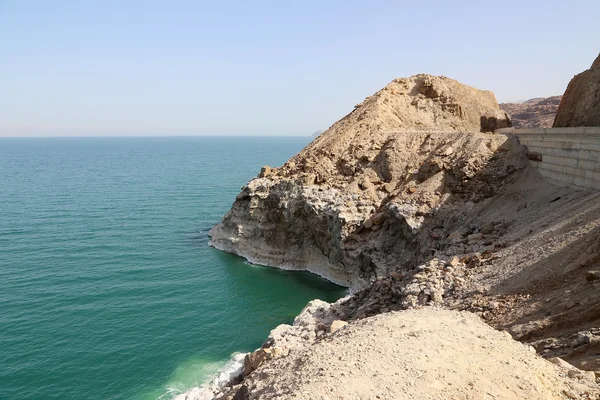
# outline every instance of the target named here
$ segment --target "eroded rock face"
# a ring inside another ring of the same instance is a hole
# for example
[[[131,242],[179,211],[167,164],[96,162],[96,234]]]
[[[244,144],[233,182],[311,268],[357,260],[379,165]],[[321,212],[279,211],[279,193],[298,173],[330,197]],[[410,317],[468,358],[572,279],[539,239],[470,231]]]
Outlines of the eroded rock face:
[[[570,82],[561,101],[553,126],[558,127],[600,126],[600,54],[591,67],[591,68],[575,76]]]
[[[444,77],[418,75],[407,79],[397,79],[362,103],[280,168],[266,170],[245,186],[221,224],[211,230],[211,245],[261,264],[283,268],[309,270],[339,284],[359,288],[376,278],[401,267],[403,262],[427,255],[427,243],[440,239],[440,234],[424,234],[440,206],[451,203],[454,197],[475,201],[494,194],[497,186],[489,183],[494,180],[504,180],[518,169],[519,161],[505,162],[507,156],[522,157],[520,146],[506,136],[480,132],[510,126],[510,119],[498,106],[492,93],[475,89]],[[423,245],[414,246],[417,240]]]

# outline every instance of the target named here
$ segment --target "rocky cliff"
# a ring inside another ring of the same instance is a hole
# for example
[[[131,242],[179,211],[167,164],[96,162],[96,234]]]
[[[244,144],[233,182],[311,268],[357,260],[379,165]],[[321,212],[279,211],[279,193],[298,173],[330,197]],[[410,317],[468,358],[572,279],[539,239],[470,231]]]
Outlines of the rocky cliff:
[[[593,63],[591,68],[575,76],[570,82],[560,103],[554,123],[554,127],[596,126],[600,126],[600,54]]]
[[[492,93],[467,86],[449,78],[426,75],[417,75],[406,79],[397,79],[356,106],[354,110],[318,137],[301,152],[279,168],[263,167],[260,176],[245,186],[221,224],[211,230],[211,245],[261,264],[283,268],[309,270],[344,286],[364,287],[370,280],[396,270],[403,262],[417,258],[430,250],[412,244],[420,238],[423,224],[441,204],[452,204],[454,196],[465,196],[474,201],[494,193],[493,180],[504,179],[523,166],[516,162],[509,165],[504,161],[518,157],[522,152],[515,142],[504,136],[491,134],[494,129],[510,126],[510,119],[499,107]],[[436,230],[444,231],[444,224]]]
[[[515,128],[548,128],[552,127],[560,101],[563,96],[554,96],[546,98],[536,98],[521,102],[515,103],[501,103],[499,107],[508,113]]]
[[[600,194],[559,187],[544,181],[530,165],[525,150],[514,137],[484,132],[510,123],[491,95],[446,78],[421,75],[395,81],[365,101],[280,168],[263,167],[260,176],[245,186],[221,224],[212,229],[212,245],[266,265],[309,270],[359,290],[334,304],[312,301],[292,324],[275,327],[262,347],[247,355],[240,376],[211,394],[223,400],[294,398],[413,398],[600,399],[597,381],[600,371]],[[489,329],[470,313],[436,313],[433,306],[472,312],[494,328],[508,332],[503,335]],[[532,346],[518,345],[509,336]],[[550,358],[558,367],[540,359]]]

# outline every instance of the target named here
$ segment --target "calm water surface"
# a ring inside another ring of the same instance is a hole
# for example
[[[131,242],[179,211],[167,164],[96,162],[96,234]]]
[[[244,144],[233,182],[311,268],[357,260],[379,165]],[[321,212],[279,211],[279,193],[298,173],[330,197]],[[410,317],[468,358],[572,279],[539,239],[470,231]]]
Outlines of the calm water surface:
[[[278,166],[308,143],[309,138],[50,138],[20,139],[0,138],[0,399],[166,399],[201,382],[236,351],[248,351],[258,347],[275,325],[289,322],[311,298],[335,301],[345,290],[307,273],[289,272],[249,265],[241,259],[207,247],[207,232],[227,211],[241,187],[266,164]]]

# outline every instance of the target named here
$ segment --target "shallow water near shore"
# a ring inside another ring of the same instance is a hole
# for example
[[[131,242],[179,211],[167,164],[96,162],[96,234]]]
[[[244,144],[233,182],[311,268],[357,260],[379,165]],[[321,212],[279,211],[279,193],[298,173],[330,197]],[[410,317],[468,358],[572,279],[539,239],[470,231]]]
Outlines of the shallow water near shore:
[[[0,139],[0,399],[167,399],[200,383],[227,361],[233,352],[254,350],[277,324],[290,323],[311,298],[333,301],[343,296],[346,290],[305,272],[293,272],[249,265],[242,259],[207,247],[208,231],[226,213],[242,185],[257,174],[263,164],[280,165],[306,145],[310,138],[229,138],[185,137],[177,138],[66,138]]]

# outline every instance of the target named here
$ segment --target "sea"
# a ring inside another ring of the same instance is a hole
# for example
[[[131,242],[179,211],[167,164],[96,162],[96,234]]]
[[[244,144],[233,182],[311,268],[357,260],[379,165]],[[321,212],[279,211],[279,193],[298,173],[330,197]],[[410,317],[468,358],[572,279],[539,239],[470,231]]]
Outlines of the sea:
[[[309,143],[309,137],[67,137],[63,138],[0,138],[0,399],[121,400],[167,400],[210,379],[234,353],[250,351],[260,346],[274,326],[291,322],[311,298],[334,302],[345,294],[345,289],[306,272],[293,272],[249,264],[241,258],[208,247],[208,231],[228,211],[241,187],[258,174],[262,165],[279,166]]]

